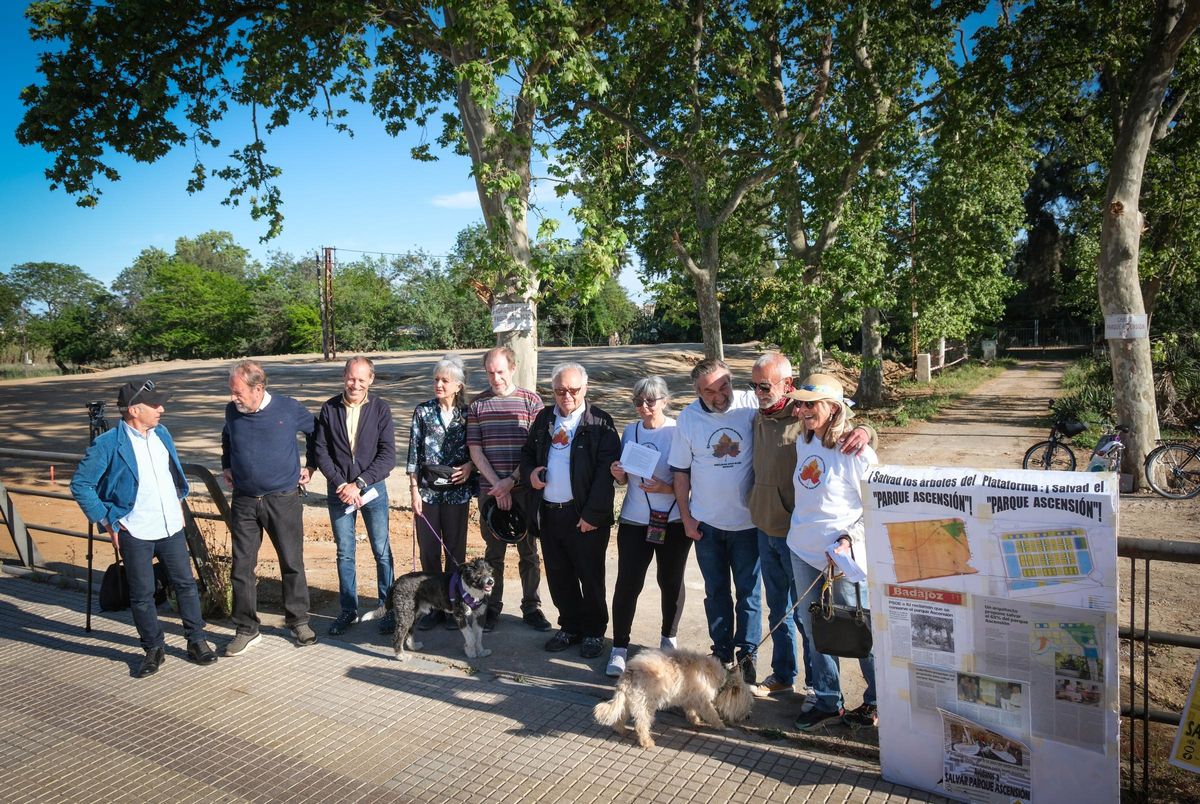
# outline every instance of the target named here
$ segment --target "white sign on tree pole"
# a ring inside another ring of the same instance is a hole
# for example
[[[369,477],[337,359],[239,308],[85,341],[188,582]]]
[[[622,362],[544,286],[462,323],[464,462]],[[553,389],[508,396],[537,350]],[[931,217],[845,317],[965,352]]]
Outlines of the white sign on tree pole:
[[[517,331],[531,331],[533,327],[534,316],[533,305],[528,302],[520,303],[497,303],[492,306],[492,329],[494,333]]]
[[[863,484],[869,585],[874,633],[882,773],[888,780],[972,802],[1072,801],[1085,791],[1089,800],[1119,800],[1119,713],[1116,602],[1117,478],[1114,474],[880,466],[871,470]]]

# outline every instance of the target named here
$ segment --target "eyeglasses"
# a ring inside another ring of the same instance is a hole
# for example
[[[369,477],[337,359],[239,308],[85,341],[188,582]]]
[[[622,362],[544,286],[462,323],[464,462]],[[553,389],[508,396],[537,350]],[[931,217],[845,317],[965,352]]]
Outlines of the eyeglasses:
[[[148,391],[153,391],[155,387],[155,383],[151,380],[147,380],[143,384],[132,396],[128,402],[128,406],[131,407],[142,393]]]
[[[582,392],[585,389],[582,386],[574,388],[565,387],[559,388],[554,388],[553,392],[556,397],[564,397],[569,395],[573,398],[578,397]]]
[[[765,382],[757,383],[753,382],[749,382],[745,384],[749,390],[764,393],[770,393],[771,391],[777,383]]]
[[[814,409],[820,400],[801,400],[803,401],[798,401],[798,405],[806,409]]]
[[[648,406],[652,407],[664,398],[660,397],[640,397],[636,396],[631,399],[636,407]]]

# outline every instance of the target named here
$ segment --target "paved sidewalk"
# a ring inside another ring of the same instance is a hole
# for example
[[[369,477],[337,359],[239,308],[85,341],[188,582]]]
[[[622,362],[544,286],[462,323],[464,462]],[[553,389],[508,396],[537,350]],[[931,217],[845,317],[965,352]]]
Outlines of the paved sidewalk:
[[[186,662],[178,619],[167,615],[168,658],[159,674],[143,681],[129,677],[141,654],[128,613],[95,615],[92,634],[85,634],[81,592],[0,572],[0,798],[9,802],[88,801],[412,801],[416,802],[539,801],[942,801],[883,780],[866,747],[858,750],[839,740],[843,755],[821,754],[792,739],[769,739],[748,729],[694,730],[677,714],[661,712],[655,728],[656,748],[647,751],[593,723],[590,708],[609,693],[607,685],[509,673],[489,667],[414,658],[399,664],[371,622],[360,625],[345,642],[324,637],[313,647],[296,648],[281,628],[264,628],[264,640],[244,655],[201,668]],[[427,649],[461,657],[461,641],[455,633],[434,631]],[[509,617],[493,637],[499,640],[506,627],[526,640],[544,639]],[[527,664],[555,676],[559,667],[541,656]],[[213,626],[214,643],[225,642],[231,631]]]

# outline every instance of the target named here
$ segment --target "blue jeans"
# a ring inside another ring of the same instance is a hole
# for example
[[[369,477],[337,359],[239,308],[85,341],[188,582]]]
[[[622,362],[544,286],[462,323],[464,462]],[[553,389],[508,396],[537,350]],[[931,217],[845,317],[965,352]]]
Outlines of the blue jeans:
[[[120,553],[125,565],[133,619],[142,649],[149,650],[164,646],[164,634],[158,619],[154,596],[154,581],[153,560],[156,556],[164,566],[174,589],[187,641],[196,642],[204,639],[204,627],[197,588],[193,575],[184,534],[182,530],[166,538],[157,540],[140,540],[123,530],[119,534]]]
[[[727,662],[734,660],[735,647],[743,654],[756,648],[762,633],[760,590],[761,580],[757,532],[754,528],[737,531],[720,530],[701,522],[699,526],[702,536],[695,546],[696,559],[705,584],[705,610],[714,655]],[[731,577],[733,596],[731,600]]]
[[[822,572],[793,554],[792,559],[794,580],[797,595],[812,586],[804,597],[799,608],[813,676],[813,687],[818,700],[817,709],[827,712],[837,711],[845,707],[840,685],[839,658],[818,652],[812,641],[811,615],[808,605],[819,600],[822,583],[812,583]],[[874,658],[872,654],[859,660],[860,669],[865,679],[864,703],[876,704],[875,671]],[[855,601],[855,586],[843,578],[833,582],[833,603],[853,606]],[[868,608],[868,592],[866,583],[859,583],[860,603],[864,608]]]
[[[799,606],[795,608],[784,624],[778,625],[780,621],[793,606],[796,593],[793,586],[792,554],[784,537],[773,537],[758,529],[758,543],[762,578],[766,602],[769,614],[768,625],[776,630],[771,631],[773,647],[771,663],[772,673],[779,680],[789,685],[793,683],[797,674],[796,648],[798,632],[803,660],[805,687],[812,687],[812,674]]]
[[[388,534],[389,524],[388,496],[384,480],[363,489],[364,494],[375,488],[380,496],[355,511],[345,513],[346,506],[334,493],[329,496],[328,507],[336,548],[339,583],[339,601],[342,612],[358,612],[355,527],[358,513],[362,513],[368,537],[376,564],[379,603],[383,605],[393,581],[393,563]]]

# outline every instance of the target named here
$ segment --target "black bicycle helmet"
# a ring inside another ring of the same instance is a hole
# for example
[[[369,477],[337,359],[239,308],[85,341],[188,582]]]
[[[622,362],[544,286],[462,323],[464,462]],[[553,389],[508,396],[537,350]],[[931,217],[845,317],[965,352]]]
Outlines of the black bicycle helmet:
[[[487,497],[483,505],[481,516],[496,537],[507,544],[515,544],[519,542],[526,536],[527,526],[524,513],[514,499],[510,510],[501,510],[494,497]]]

